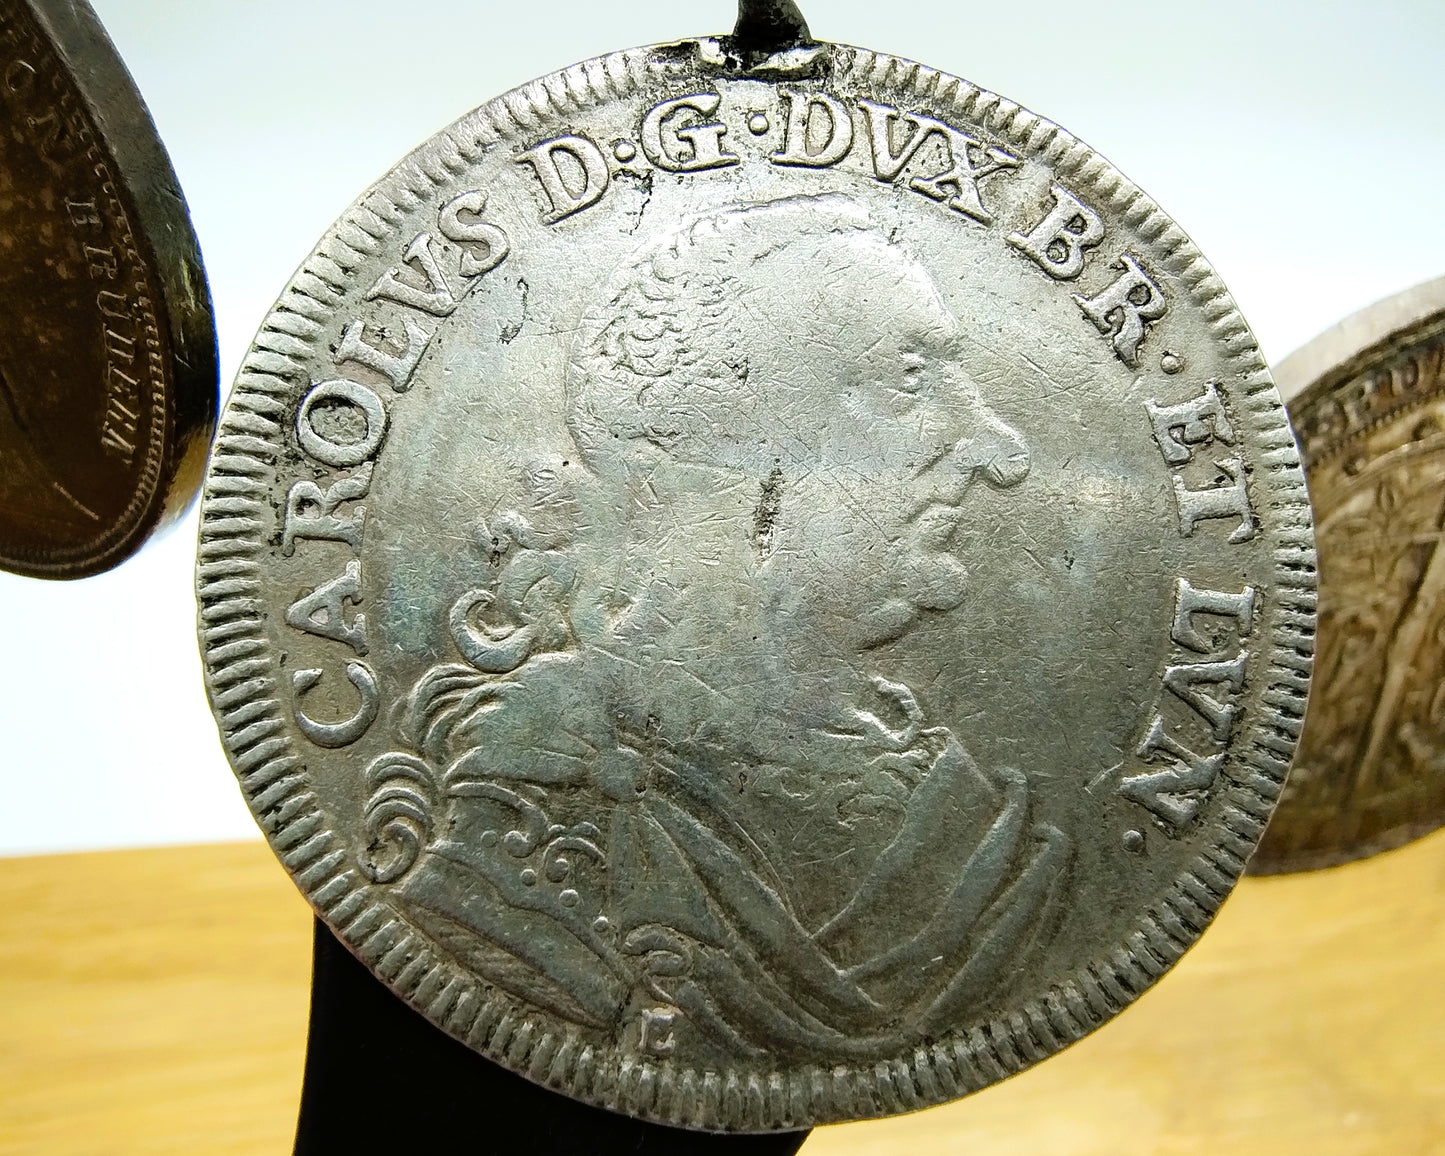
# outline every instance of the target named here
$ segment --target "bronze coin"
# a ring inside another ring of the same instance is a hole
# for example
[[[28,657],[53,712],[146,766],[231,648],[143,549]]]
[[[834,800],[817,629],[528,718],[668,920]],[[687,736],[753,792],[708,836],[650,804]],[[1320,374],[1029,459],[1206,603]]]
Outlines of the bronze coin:
[[[96,17],[82,1],[0,0],[0,422],[0,568],[51,579],[83,577],[114,567],[185,510],[199,485],[218,404],[215,336],[206,279],[179,185],[140,96]]]
[[[1445,550],[1439,549],[1445,510],[1445,278],[1388,299],[1350,317],[1285,360],[1275,373],[1297,431],[1315,513],[1319,561],[1318,655],[1312,701],[1284,794],[1249,868],[1255,874],[1317,869],[1396,847],[1445,824]]]

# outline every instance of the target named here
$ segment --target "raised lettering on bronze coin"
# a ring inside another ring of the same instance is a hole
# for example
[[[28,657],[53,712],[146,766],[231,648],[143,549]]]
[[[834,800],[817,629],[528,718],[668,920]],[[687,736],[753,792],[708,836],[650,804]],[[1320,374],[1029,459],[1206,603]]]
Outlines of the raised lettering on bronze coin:
[[[1347,319],[1282,363],[1279,376],[1298,435],[1314,507],[1320,555],[1318,683],[1285,792],[1249,868],[1257,874],[1327,867],[1400,845],[1445,824],[1445,552],[1439,549],[1445,505],[1445,281],[1436,281],[1401,294]]]
[[[217,408],[215,341],[205,280],[179,188],[139,96],[95,17],[81,1],[0,0],[0,311],[5,319],[0,328],[0,568],[51,579],[82,577],[114,566],[185,509],[198,490]]]
[[[197,574],[208,689],[244,793],[282,860],[338,936],[402,996],[454,1036],[529,1077],[595,1103],[693,1128],[767,1130],[902,1111],[963,1095],[1046,1057],[1107,1020],[1162,974],[1206,927],[1251,853],[1283,779],[1306,695],[1313,624],[1313,543],[1293,437],[1253,339],[1223,287],[1181,230],[1102,158],[1052,124],[965,82],[886,55],[823,44],[792,49],[747,72],[717,40],[631,51],[582,63],[487,104],[422,146],[343,215],[285,290],[244,363],[209,470]]]

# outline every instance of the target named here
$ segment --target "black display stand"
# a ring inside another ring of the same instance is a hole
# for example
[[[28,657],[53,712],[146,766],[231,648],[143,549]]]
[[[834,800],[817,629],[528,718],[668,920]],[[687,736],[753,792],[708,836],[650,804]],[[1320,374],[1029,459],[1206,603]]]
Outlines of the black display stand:
[[[674,1156],[789,1156],[800,1148],[808,1132],[747,1136],[707,1134],[641,1122],[574,1101],[501,1068],[445,1034],[391,993],[317,921],[315,927],[310,1035],[294,1156],[390,1156],[409,1152],[446,1154],[525,1153],[529,1156]]]

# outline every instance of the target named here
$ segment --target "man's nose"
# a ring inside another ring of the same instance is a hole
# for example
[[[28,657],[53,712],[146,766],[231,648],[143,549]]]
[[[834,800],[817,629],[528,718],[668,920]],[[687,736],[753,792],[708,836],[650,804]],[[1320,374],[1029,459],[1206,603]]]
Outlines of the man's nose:
[[[953,451],[957,467],[968,476],[977,476],[993,488],[1004,489],[1018,485],[1027,477],[1031,465],[1029,450],[1022,437],[989,411],[980,410],[973,433],[959,442]]]

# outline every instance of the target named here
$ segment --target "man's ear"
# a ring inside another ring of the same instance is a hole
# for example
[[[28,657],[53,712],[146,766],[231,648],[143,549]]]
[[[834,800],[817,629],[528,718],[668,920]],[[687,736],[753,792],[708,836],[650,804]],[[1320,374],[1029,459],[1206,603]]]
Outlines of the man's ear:
[[[1021,436],[981,405],[976,415],[973,432],[954,449],[956,465],[962,472],[978,477],[992,487],[998,489],[1010,488],[1019,484],[1027,477],[1031,466],[1029,450]]]

